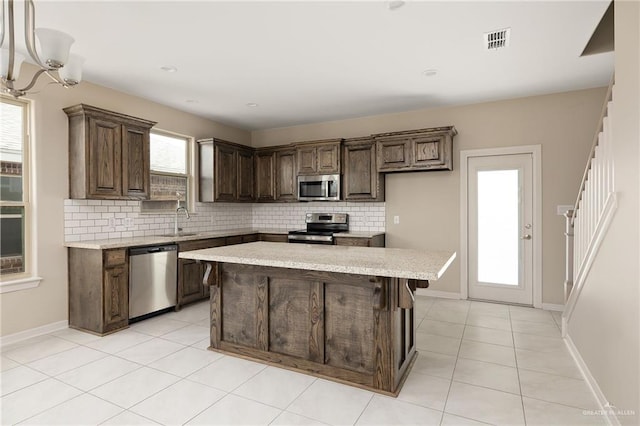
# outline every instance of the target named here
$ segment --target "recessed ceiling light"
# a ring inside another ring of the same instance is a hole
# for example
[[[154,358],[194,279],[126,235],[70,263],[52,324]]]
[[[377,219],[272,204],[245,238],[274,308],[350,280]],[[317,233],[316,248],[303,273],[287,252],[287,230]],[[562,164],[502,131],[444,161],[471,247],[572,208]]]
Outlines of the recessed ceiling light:
[[[184,101],[187,103],[199,103],[199,101],[194,99],[188,99]]]
[[[423,75],[427,77],[432,77],[436,75],[437,75],[438,71],[435,69],[428,69],[423,71]]]
[[[166,72],[173,73],[177,71],[177,68],[174,66],[161,66],[160,69]]]
[[[253,108],[258,107],[258,104],[256,103],[250,102],[252,103],[247,103],[246,106],[249,107]]]
[[[399,0],[391,0],[393,1],[389,1],[387,4],[388,9],[393,11],[398,9],[405,5],[405,1]]]

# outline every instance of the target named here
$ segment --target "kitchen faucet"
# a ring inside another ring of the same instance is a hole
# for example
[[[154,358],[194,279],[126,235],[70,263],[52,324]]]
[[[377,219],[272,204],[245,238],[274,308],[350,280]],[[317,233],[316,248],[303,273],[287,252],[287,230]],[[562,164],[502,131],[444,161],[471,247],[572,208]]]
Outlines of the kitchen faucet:
[[[182,206],[180,206],[180,198],[181,194],[178,192],[176,193],[177,197],[177,207],[175,212],[174,233],[176,236],[179,232],[178,223],[178,213],[182,210],[185,214],[187,219],[190,219],[190,215],[186,207]]]

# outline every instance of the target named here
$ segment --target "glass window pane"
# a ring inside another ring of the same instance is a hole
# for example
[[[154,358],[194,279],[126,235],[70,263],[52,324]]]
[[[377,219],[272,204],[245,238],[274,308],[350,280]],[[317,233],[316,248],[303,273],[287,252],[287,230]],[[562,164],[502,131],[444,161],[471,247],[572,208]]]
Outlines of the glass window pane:
[[[24,207],[5,206],[0,208],[0,248],[1,274],[24,272],[24,226],[25,222],[24,213]]]
[[[186,165],[187,141],[183,138],[173,137],[152,133],[150,139],[150,162],[152,171],[164,172],[180,174],[187,174],[187,169]]]
[[[0,199],[4,201],[23,201],[22,176],[24,125],[23,120],[23,107],[9,103],[0,102],[0,137],[0,176],[2,177],[1,186]]]
[[[519,285],[519,175],[518,170],[497,170],[495,171],[478,171],[478,282],[511,285]]]

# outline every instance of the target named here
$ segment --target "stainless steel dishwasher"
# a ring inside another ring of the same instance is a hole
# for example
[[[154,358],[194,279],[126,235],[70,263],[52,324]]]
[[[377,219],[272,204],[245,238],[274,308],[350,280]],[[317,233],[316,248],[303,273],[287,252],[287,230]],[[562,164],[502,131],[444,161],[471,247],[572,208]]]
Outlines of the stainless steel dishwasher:
[[[175,306],[177,302],[177,244],[139,247],[129,249],[129,319],[134,319]]]

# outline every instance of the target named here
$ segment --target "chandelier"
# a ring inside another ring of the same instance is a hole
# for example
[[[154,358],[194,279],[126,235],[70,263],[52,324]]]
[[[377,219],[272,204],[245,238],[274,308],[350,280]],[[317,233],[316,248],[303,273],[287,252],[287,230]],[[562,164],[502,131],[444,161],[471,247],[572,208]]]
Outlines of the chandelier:
[[[35,29],[35,8],[33,0],[24,0],[25,10],[25,43],[30,57],[40,69],[34,75],[30,83],[23,88],[16,88],[15,83],[19,76],[21,65],[26,57],[15,51],[14,10],[14,0],[9,0],[5,11],[5,0],[2,0],[0,39],[1,55],[0,60],[1,82],[0,91],[18,98],[29,92],[42,74],[46,74],[56,83],[68,88],[81,82],[83,58],[70,53],[70,48],[74,41],[72,37],[60,31],[44,28]],[[36,50],[35,36],[39,40],[40,50]],[[8,38],[7,47],[5,47],[5,34]],[[6,35],[4,30],[8,30]]]

